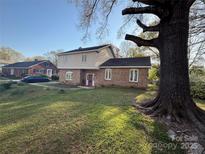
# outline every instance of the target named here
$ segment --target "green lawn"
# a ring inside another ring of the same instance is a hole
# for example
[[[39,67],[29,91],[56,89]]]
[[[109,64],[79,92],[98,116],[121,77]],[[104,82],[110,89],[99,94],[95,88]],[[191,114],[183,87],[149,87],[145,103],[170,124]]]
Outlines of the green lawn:
[[[0,75],[0,84],[3,83],[8,82],[8,80],[7,82],[8,78],[2,77]]]
[[[145,92],[141,90],[114,88],[101,88],[93,90],[62,91],[45,89],[38,87],[26,85],[22,86],[15,85],[10,89],[0,93],[0,153],[30,153],[113,153],[134,154],[167,153],[183,153],[183,151],[179,149],[179,144],[177,149],[160,147],[156,148],[156,143],[168,143],[177,144],[170,141],[167,136],[164,128],[159,124],[148,117],[141,114],[131,107],[131,99]]]
[[[136,99],[138,103],[140,103],[144,101],[153,99],[156,95],[157,94],[156,89],[157,89],[156,86],[152,85],[149,85],[148,90],[136,96]],[[205,100],[195,99],[194,98],[195,103],[201,108],[205,110]]]

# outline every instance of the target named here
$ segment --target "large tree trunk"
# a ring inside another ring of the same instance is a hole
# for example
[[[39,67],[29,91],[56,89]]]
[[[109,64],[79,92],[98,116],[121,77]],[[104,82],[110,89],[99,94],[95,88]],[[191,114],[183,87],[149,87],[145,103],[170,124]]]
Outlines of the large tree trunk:
[[[190,106],[192,104],[190,93],[188,65],[187,51],[188,45],[189,18],[189,9],[183,6],[183,2],[182,5],[176,5],[173,9],[173,14],[169,18],[164,21],[162,19],[159,34],[159,39],[160,43],[159,47],[160,53],[160,85],[159,89],[160,93],[160,99],[163,103],[163,114],[171,115],[169,116],[173,117],[177,117],[188,118],[186,114],[182,109],[186,106]],[[191,103],[190,105],[186,103]]]
[[[200,130],[204,132],[205,130],[204,124],[205,124],[205,115],[203,111],[196,106],[192,99],[190,95],[189,75],[188,68],[188,60],[187,56],[189,23],[189,9],[185,7],[183,3],[178,3],[172,10],[173,14],[167,18],[161,20],[159,34],[159,39],[160,61],[160,81],[159,94],[155,100],[151,102],[143,104],[142,107],[147,107],[146,112],[148,114],[155,116],[163,117],[167,120],[185,123],[195,124]]]
[[[160,53],[160,81],[159,94],[153,101],[144,103],[139,107],[147,114],[161,118],[171,122],[179,122],[179,123],[192,125],[205,134],[205,115],[204,111],[196,106],[192,99],[190,95],[190,91],[187,54],[188,50],[188,43],[189,21],[189,11],[190,7],[194,0],[174,0],[170,1],[162,0],[135,0],[152,6],[137,8],[128,8],[123,10],[123,14],[153,13],[159,16],[161,20],[159,25],[148,27],[139,21],[138,20],[138,25],[144,29],[144,31],[159,31],[159,36],[157,39],[149,40],[144,40],[138,37],[131,35],[127,35],[125,39],[135,42],[139,46],[153,46],[158,48]]]

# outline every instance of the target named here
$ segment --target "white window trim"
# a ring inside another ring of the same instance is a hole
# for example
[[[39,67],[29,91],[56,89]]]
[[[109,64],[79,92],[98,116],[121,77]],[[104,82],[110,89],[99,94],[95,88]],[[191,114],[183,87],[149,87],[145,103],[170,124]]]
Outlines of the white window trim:
[[[65,80],[72,80],[73,76],[73,72],[69,71],[67,72],[66,73]],[[70,78],[67,78],[68,74],[70,74]]]
[[[10,71],[10,75],[14,75],[14,71],[16,71],[12,68]]]
[[[95,74],[90,73],[86,73],[86,86],[88,86],[88,75],[92,75],[92,86],[95,86],[95,82],[94,78]]]
[[[133,82],[137,83],[139,80],[139,69],[130,69],[129,72],[129,82]],[[131,71],[136,72],[134,71],[137,71],[137,81],[134,81],[135,77],[135,73],[134,74],[132,79],[134,80],[130,80],[131,76]]]
[[[46,72],[47,76],[51,77],[53,74],[53,70],[51,69],[47,69]],[[49,72],[50,72],[50,73],[49,74]]]
[[[104,78],[105,80],[112,80],[112,69],[105,69],[105,74],[104,74]],[[106,77],[107,73],[109,74],[110,71],[110,78],[106,78],[109,77],[109,75]],[[108,72],[106,73],[106,72]]]
[[[86,62],[87,60],[87,55],[83,54],[82,55],[82,62]]]

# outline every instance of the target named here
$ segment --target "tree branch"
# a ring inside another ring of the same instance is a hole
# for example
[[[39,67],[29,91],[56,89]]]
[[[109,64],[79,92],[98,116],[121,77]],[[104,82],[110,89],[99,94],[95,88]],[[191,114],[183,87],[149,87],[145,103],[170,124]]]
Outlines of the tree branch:
[[[138,2],[148,5],[160,5],[164,3],[164,0],[133,0],[133,2]]]
[[[157,15],[159,17],[161,17],[165,12],[164,10],[159,7],[152,6],[148,6],[146,7],[138,7],[140,8],[133,7],[127,8],[122,11],[122,15],[133,14],[138,14],[149,13]]]
[[[139,37],[132,35],[127,34],[125,37],[125,40],[129,40],[132,41],[138,45],[139,47],[144,46],[154,47],[158,48],[158,38],[153,39],[149,40],[145,40]]]
[[[147,26],[141,22],[141,21],[137,19],[137,23],[143,30],[143,32],[151,31],[154,32],[159,31],[160,28],[159,24],[155,26]]]
[[[187,2],[187,6],[190,7],[191,7],[191,5],[197,0],[188,0]]]

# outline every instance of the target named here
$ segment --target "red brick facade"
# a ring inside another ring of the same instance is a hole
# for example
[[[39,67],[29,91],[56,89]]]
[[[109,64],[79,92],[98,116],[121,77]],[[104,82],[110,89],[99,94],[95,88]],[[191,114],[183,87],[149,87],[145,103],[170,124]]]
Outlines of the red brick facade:
[[[59,71],[58,75],[59,73],[59,78],[60,82],[71,85],[81,85],[81,70],[59,70]],[[72,80],[66,80],[66,72],[70,72],[69,71],[73,72],[73,76]]]
[[[51,63],[52,62],[47,61],[45,62],[44,62],[34,65],[30,67],[24,68],[20,67],[22,68],[14,67],[3,67],[2,69],[2,73],[7,76],[24,77],[22,76],[29,75],[47,75],[47,71],[48,69],[52,69],[52,74],[57,74],[57,70],[56,66]]]
[[[63,69],[65,70],[59,70],[59,80],[64,83],[74,85],[86,85],[86,78],[87,74],[92,74],[94,75],[93,79],[94,83],[94,86],[118,86],[129,87],[146,88],[148,83],[148,78],[147,80],[148,74],[148,68],[141,68],[137,69],[139,70],[138,82],[129,82],[129,75],[130,69],[128,68],[113,68],[112,71],[112,76],[111,80],[105,80],[105,69],[93,70],[69,70]],[[66,80],[66,72],[69,72],[67,71],[73,72],[73,75],[72,80]]]
[[[20,77],[25,75],[28,74],[28,69],[22,68],[4,68],[3,67],[2,72],[3,74],[7,76],[12,76]],[[11,73],[12,69],[13,69],[13,76]]]

